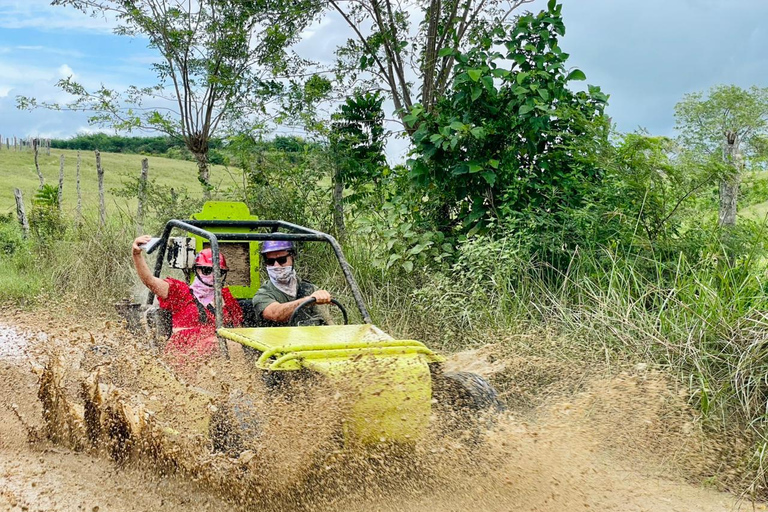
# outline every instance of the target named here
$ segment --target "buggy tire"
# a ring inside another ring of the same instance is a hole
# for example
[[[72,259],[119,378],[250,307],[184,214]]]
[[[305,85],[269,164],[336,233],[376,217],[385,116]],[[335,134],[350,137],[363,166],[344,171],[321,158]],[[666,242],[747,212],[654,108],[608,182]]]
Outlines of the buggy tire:
[[[468,372],[445,372],[433,376],[433,398],[436,402],[436,411],[440,419],[439,423],[440,429],[444,434],[462,432],[470,433],[472,438],[475,439],[494,424],[498,416],[505,408],[492,385],[484,378],[476,374]]]
[[[259,414],[254,410],[254,401],[240,392],[232,392],[228,400],[222,400],[215,404],[215,409],[211,416],[209,424],[209,434],[214,452],[222,452],[232,455],[237,455],[257,443],[262,431],[262,420]]]

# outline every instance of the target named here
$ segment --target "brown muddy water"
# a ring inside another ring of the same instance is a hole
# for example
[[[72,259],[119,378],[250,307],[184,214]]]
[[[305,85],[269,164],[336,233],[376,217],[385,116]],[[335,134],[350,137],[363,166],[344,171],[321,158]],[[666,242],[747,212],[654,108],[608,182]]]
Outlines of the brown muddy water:
[[[138,342],[107,322],[99,329],[17,315],[13,324],[0,325],[0,510],[57,511],[215,510],[306,511],[568,511],[572,510],[623,511],[702,511],[765,510],[763,506],[703,486],[718,457],[707,446],[684,399],[662,375],[644,369],[613,375],[589,375],[570,391],[564,386],[549,394],[535,392],[563,371],[551,362],[522,360],[500,355],[491,347],[452,356],[449,366],[486,374],[500,390],[511,407],[479,445],[433,436],[407,454],[378,453],[350,454],[341,452],[329,441],[333,417],[320,392],[312,407],[287,408],[249,453],[234,460],[210,454],[195,427],[196,416],[206,405],[183,405],[201,384],[156,378],[154,356],[136,347]],[[43,411],[37,396],[42,368],[55,356],[64,370],[60,389],[75,401],[78,394],[76,370],[90,346],[104,344],[131,348],[118,367],[99,369],[129,390],[166,425],[177,423],[173,435],[187,444],[176,451],[173,465],[144,456],[117,463],[104,451],[53,443],[43,437]],[[204,370],[206,382],[228,382],[232,368],[213,365]],[[149,376],[150,384],[136,380],[138,375]]]

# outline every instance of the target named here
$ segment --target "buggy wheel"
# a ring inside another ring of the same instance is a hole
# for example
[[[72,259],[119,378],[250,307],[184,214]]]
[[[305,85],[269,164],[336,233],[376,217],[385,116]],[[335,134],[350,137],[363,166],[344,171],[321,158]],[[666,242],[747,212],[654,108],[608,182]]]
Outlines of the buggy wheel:
[[[473,441],[477,441],[482,432],[493,426],[498,414],[505,409],[496,391],[487,380],[476,374],[468,372],[447,372],[433,375],[433,397],[436,402],[435,407],[439,420],[439,429],[441,433],[446,434],[467,433]]]
[[[214,452],[225,452],[232,455],[239,454],[258,441],[262,431],[262,419],[254,407],[254,401],[239,391],[231,393],[227,400],[222,400],[214,404],[215,409],[211,416],[209,426],[209,434]]]

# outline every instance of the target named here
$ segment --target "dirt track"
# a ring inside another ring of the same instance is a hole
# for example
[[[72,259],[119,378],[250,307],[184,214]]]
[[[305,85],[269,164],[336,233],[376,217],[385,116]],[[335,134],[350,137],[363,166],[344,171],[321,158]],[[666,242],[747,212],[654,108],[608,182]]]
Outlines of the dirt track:
[[[426,448],[421,466],[394,469],[362,465],[330,470],[314,476],[314,484],[291,498],[252,503],[250,508],[262,510],[449,511],[457,510],[520,511],[606,510],[691,511],[752,510],[753,503],[739,502],[734,496],[682,482],[696,472],[683,470],[701,463],[697,453],[700,442],[685,415],[674,409],[675,399],[656,376],[623,375],[598,379],[581,394],[540,404],[535,415],[511,414],[490,437],[486,447],[471,453],[437,445]],[[110,510],[235,510],[249,508],[213,495],[203,485],[174,476],[162,476],[151,468],[133,467],[119,468],[111,461],[53,446],[44,441],[29,444],[28,434],[18,415],[32,426],[39,425],[41,412],[37,397],[37,376],[32,369],[42,359],[42,348],[58,342],[63,349],[88,342],[105,334],[94,329],[63,330],[48,322],[43,325],[49,336],[14,332],[6,326],[0,329],[0,510]],[[454,358],[455,364],[478,359],[482,354]],[[35,320],[25,317],[19,324],[34,325]]]

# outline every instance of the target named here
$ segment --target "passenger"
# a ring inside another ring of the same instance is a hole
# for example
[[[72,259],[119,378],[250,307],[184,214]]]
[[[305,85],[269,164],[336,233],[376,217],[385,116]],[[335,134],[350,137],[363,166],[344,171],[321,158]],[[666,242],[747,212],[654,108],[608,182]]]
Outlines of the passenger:
[[[211,248],[204,249],[196,256],[193,269],[195,274],[195,279],[191,286],[182,281],[168,277],[164,279],[157,278],[151,272],[142,254],[141,246],[150,241],[150,236],[144,235],[135,239],[132,246],[133,262],[140,280],[158,297],[160,307],[170,311],[172,316],[172,334],[165,347],[165,356],[176,365],[182,365],[214,355],[218,349],[215,321],[213,261]],[[224,327],[236,327],[242,325],[243,315],[242,309],[227,287],[222,289]],[[223,254],[219,253],[219,263],[223,282],[225,280],[228,268]]]
[[[295,249],[291,241],[270,240],[263,243],[260,251],[270,279],[262,285],[254,297],[253,302],[256,313],[264,322],[268,326],[285,326],[296,308],[309,297],[314,297],[317,305],[328,304],[331,300],[331,295],[327,290],[319,289],[310,282],[301,280],[297,275],[294,268]],[[302,325],[322,325],[327,323],[324,315],[312,305],[305,308],[299,313],[296,323]]]

